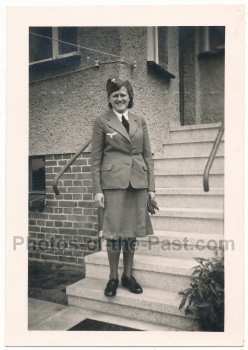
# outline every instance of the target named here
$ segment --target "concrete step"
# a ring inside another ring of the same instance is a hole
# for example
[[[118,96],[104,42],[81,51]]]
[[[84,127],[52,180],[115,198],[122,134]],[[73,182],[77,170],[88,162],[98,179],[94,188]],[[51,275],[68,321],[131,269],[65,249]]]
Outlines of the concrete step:
[[[181,298],[178,294],[169,292],[165,290],[158,290],[158,288],[145,288],[142,294],[136,295],[123,288],[120,283],[115,297],[109,298],[105,297],[103,292],[106,286],[106,279],[85,278],[66,288],[66,292],[68,296],[68,303],[71,305],[97,311],[108,314],[117,315],[128,318],[150,322],[175,328],[182,330],[193,330],[193,317],[185,317],[183,312],[178,310]]]
[[[223,233],[223,228],[224,224],[223,221],[224,217],[223,210],[217,209],[188,208],[167,208],[163,207],[158,211],[156,211],[156,214],[151,216],[152,223],[154,230],[162,230],[165,228],[169,231],[194,232],[205,233]]]
[[[135,255],[150,255],[169,257],[173,258],[188,259],[192,259],[195,257],[199,257],[207,259],[214,256],[214,248],[220,246],[223,239],[223,234],[218,234],[204,233],[206,234],[198,233],[172,232],[171,231],[155,230],[153,235],[138,238],[136,244]],[[102,251],[107,251],[107,244],[106,240],[102,239],[101,247]]]
[[[163,188],[161,187],[168,188],[199,188],[203,189],[203,171],[199,172],[199,171],[195,174],[191,174],[186,171],[179,174],[172,173],[168,175],[166,169],[164,170],[155,170],[155,180],[156,188]],[[209,177],[209,181],[210,191],[215,188],[224,188],[224,175],[219,173],[213,174],[212,170],[211,168],[211,173]]]
[[[133,275],[143,287],[155,287],[178,293],[177,292],[188,287],[189,283],[189,277],[192,273],[192,267],[198,265],[196,261],[192,259],[172,258],[161,256],[155,256],[136,254],[133,265]],[[109,280],[109,264],[106,251],[102,251],[97,253],[92,254],[85,257],[86,267],[86,277]],[[123,258],[121,253],[118,272],[120,277],[122,276],[123,268]]]
[[[67,331],[76,325],[87,319],[113,324],[118,326],[122,326],[145,331],[179,331],[179,329],[168,326],[165,326],[148,322],[117,316],[119,315],[112,315],[87,309],[82,307],[60,305],[49,302],[45,302],[37,299],[29,298],[28,300],[29,320],[28,331],[32,330],[37,331],[37,330],[60,331]],[[44,310],[52,316],[44,317]],[[58,309],[61,306],[62,310],[54,312],[54,308]],[[30,324],[33,320],[34,324]]]
[[[179,141],[175,141],[167,140],[163,142],[163,151],[164,155],[168,158],[176,158],[192,156],[197,157],[202,156],[209,157],[214,143],[213,141]],[[221,142],[217,151],[217,156],[224,156],[224,141],[221,141]]]
[[[158,206],[165,207],[176,207],[183,208],[181,207],[192,208],[216,208],[223,209],[224,205],[224,188],[214,188],[208,192],[204,192],[203,188],[156,188],[156,199]]]
[[[221,126],[221,123],[214,123],[210,124],[203,124],[191,125],[176,127],[170,128],[170,140],[173,141],[188,141],[192,140],[209,141],[215,141],[218,132]],[[224,139],[224,134],[223,136],[223,141]]]
[[[209,157],[190,157],[192,156],[181,158],[165,158],[165,156],[155,155],[154,158],[154,167],[155,171],[159,170],[160,171],[166,171],[167,174],[183,174],[186,172],[199,174],[199,172],[203,174]],[[211,173],[217,172],[219,174],[224,174],[224,157],[216,156],[213,162],[212,168],[211,169]]]

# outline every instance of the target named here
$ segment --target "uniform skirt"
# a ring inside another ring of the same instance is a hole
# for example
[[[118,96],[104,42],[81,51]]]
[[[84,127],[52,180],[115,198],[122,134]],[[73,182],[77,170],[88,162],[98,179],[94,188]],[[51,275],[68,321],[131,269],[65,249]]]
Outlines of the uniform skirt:
[[[150,217],[147,210],[147,189],[136,189],[129,187],[130,188],[119,190],[104,190],[105,202],[105,207],[103,221],[103,227],[102,231],[104,239],[117,239],[131,237],[142,237],[154,234]]]

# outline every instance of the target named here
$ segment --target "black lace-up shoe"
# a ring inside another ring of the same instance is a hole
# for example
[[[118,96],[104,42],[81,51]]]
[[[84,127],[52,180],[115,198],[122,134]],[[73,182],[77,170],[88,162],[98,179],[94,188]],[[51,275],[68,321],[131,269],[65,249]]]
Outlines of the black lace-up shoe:
[[[114,296],[116,295],[116,291],[118,287],[119,281],[118,279],[113,279],[109,280],[106,287],[104,292],[105,296],[109,297]]]
[[[129,289],[130,291],[131,292],[137,294],[141,294],[143,291],[141,286],[137,283],[136,279],[132,276],[130,276],[130,278],[124,276],[123,275],[121,280],[122,282],[122,286]]]

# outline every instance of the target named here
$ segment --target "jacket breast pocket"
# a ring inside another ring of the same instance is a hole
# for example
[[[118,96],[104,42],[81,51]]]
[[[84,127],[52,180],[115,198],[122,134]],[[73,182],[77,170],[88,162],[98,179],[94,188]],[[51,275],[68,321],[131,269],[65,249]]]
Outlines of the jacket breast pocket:
[[[103,166],[102,164],[100,171],[110,171],[112,169],[113,165],[111,164],[104,164]]]

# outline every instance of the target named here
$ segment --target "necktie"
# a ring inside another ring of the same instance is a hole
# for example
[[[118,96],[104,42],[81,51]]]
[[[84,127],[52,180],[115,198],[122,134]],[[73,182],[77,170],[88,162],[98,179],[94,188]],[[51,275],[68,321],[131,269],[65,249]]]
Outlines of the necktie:
[[[128,134],[129,132],[129,123],[124,116],[123,114],[122,117],[122,123],[125,128],[127,132]]]

